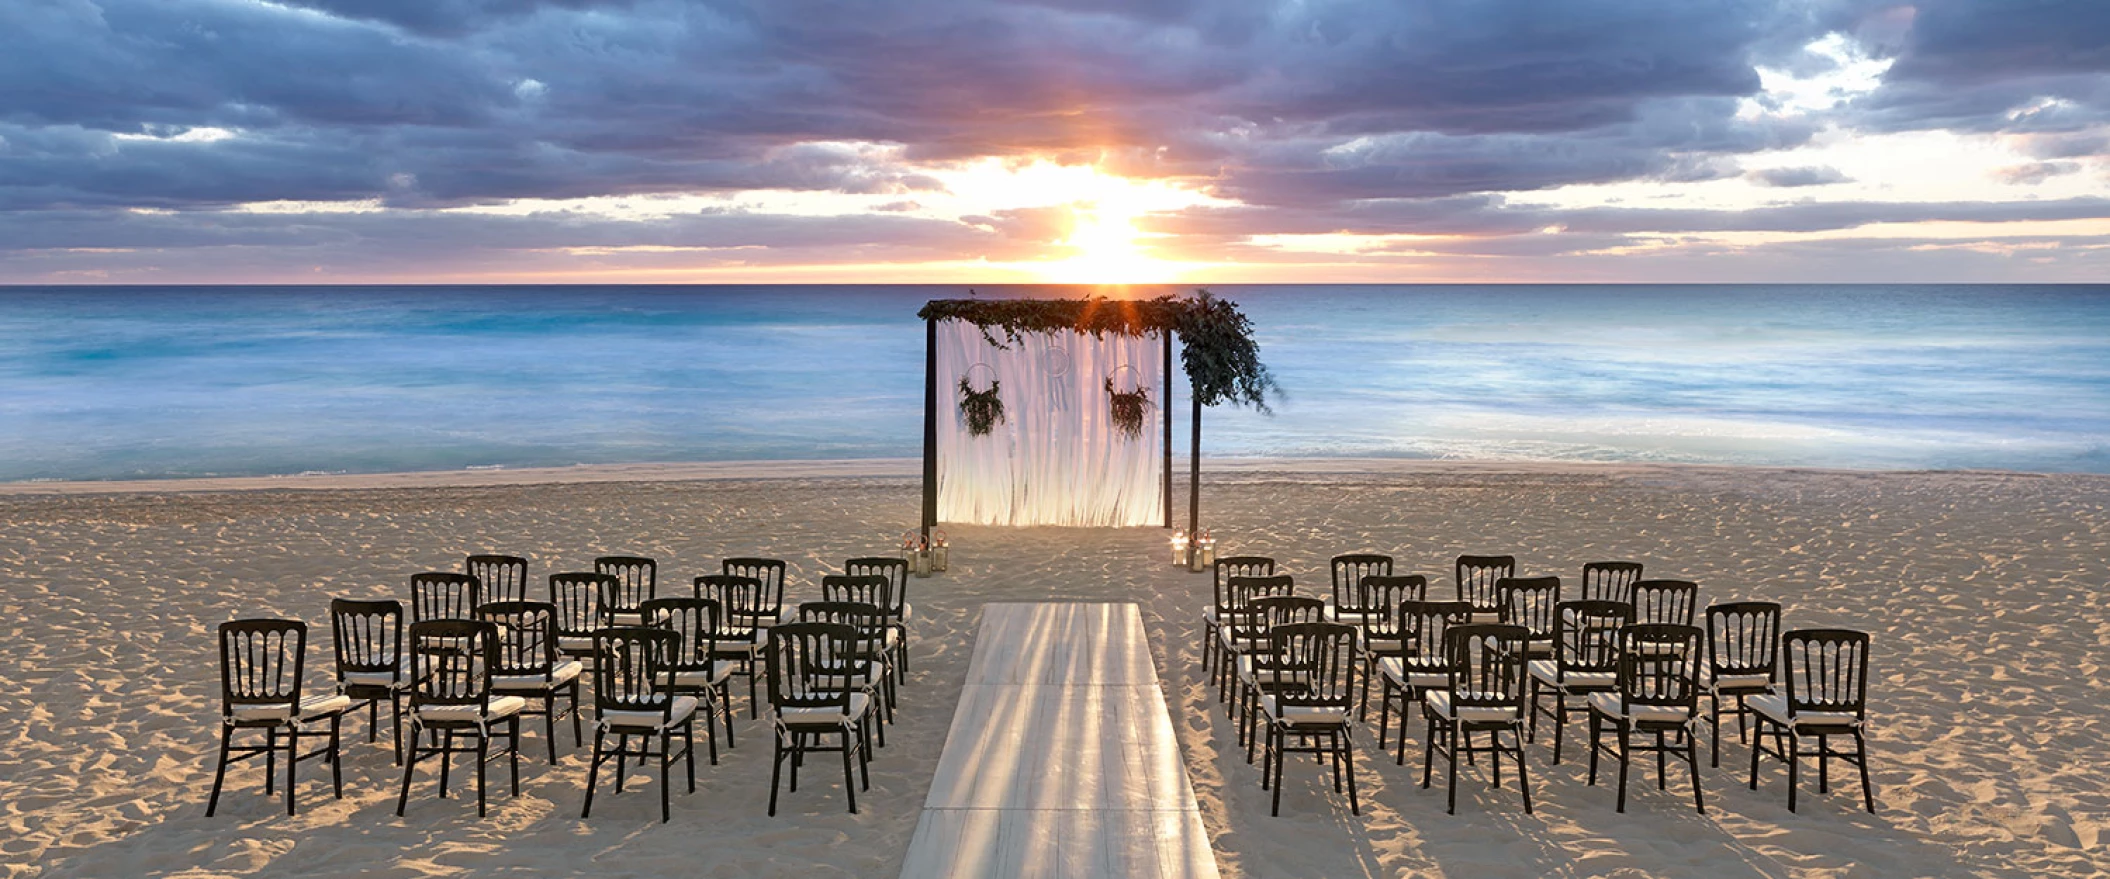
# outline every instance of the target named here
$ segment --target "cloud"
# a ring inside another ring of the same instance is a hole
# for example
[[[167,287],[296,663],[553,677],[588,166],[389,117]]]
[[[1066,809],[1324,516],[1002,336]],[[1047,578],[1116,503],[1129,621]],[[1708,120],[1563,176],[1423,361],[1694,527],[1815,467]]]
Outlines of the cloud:
[[[1851,178],[1834,168],[1821,166],[1760,169],[1751,171],[1744,176],[1759,184],[1770,187],[1793,188],[1828,185],[1849,182]]]

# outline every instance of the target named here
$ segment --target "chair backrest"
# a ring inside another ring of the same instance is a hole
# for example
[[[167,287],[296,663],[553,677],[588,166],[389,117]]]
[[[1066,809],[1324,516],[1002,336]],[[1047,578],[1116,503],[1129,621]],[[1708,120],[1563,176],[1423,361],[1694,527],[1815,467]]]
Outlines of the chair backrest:
[[[1561,680],[1571,673],[1594,673],[1617,674],[1621,652],[1621,632],[1633,622],[1633,606],[1623,601],[1591,599],[1559,602],[1556,615],[1556,662]]]
[[[476,619],[493,624],[495,642],[491,673],[495,675],[515,676],[534,675],[550,676],[556,666],[559,653],[556,640],[556,607],[552,603],[537,601],[498,601],[484,603],[477,609]]]
[[[1233,621],[1239,634],[1254,638],[1265,638],[1267,632],[1276,626],[1310,622],[1324,621],[1325,600],[1312,596],[1301,596],[1282,594],[1269,594],[1253,598],[1247,606],[1251,613]]]
[[[1216,559],[1212,571],[1212,598],[1215,608],[1221,610],[1231,607],[1231,595],[1228,588],[1230,579],[1244,577],[1274,577],[1275,563],[1272,558],[1256,556],[1230,556]]]
[[[1420,575],[1367,575],[1356,586],[1356,602],[1364,611],[1362,627],[1369,637],[1388,640],[1399,640],[1404,626],[1396,613],[1403,601],[1426,599],[1426,578]]]
[[[1334,556],[1330,561],[1332,603],[1339,609],[1358,612],[1378,609],[1382,605],[1366,605],[1359,603],[1361,596],[1357,589],[1366,576],[1390,576],[1393,571],[1393,558],[1388,555],[1365,553],[1354,553]]]
[[[1432,657],[1447,657],[1445,644],[1449,628],[1469,621],[1473,609],[1467,602],[1458,601],[1405,600],[1401,602],[1395,615],[1399,624],[1404,656]]]
[[[712,599],[720,604],[722,616],[720,631],[726,633],[751,633],[763,619],[765,612],[763,608],[762,581],[754,577],[728,574],[700,575],[693,580],[694,597]],[[767,611],[768,622],[774,623],[777,611],[773,607]]]
[[[239,708],[284,708],[282,720],[293,720],[301,697],[307,625],[295,619],[234,619],[221,624],[218,629],[221,671],[223,718],[234,719]]]
[[[1445,665],[1450,677],[1451,701],[1458,708],[1500,708],[1514,711],[1516,719],[1521,720],[1526,702],[1526,674],[1528,631],[1524,627],[1505,624],[1467,624],[1451,625],[1445,634]]]
[[[645,602],[657,597],[656,586],[657,563],[655,559],[633,556],[601,556],[594,560],[595,572],[613,576],[617,580],[613,589],[604,589],[600,597],[603,613],[634,612]]]
[[[1322,622],[1296,622],[1275,626],[1268,634],[1271,661],[1256,668],[1263,687],[1272,693],[1284,710],[1341,709],[1343,720],[1354,698],[1356,628],[1346,624]]]
[[[411,582],[413,621],[448,620],[470,620],[481,601],[481,591],[479,581],[471,575],[452,572],[425,572],[412,575]]]
[[[721,564],[721,574],[754,578],[760,583],[755,606],[758,611],[757,617],[765,625],[773,623],[782,612],[787,563],[782,560],[751,557],[734,557],[724,559]]]
[[[671,719],[674,700],[672,659],[679,647],[681,637],[673,631],[655,626],[602,628],[595,631],[594,696],[597,712],[659,712],[664,719]]]
[[[887,617],[884,607],[868,602],[840,601],[802,602],[798,607],[798,621],[803,622],[822,622],[846,625],[854,629],[853,654],[860,657],[876,656],[882,649],[886,631]]]
[[[710,598],[687,597],[654,598],[641,606],[641,615],[650,624],[673,632],[679,637],[667,658],[669,667],[676,671],[689,671],[710,668],[720,640],[723,636],[723,608],[718,600]]]
[[[337,680],[342,687],[347,673],[375,674],[388,673],[393,681],[402,680],[403,608],[400,602],[390,599],[375,600],[333,599],[330,604]]]
[[[1523,626],[1528,629],[1533,640],[1544,640],[1553,638],[1562,582],[1558,576],[1537,577],[1507,577],[1497,581],[1500,622]]]
[[[1816,711],[1847,713],[1865,719],[1867,676],[1870,636],[1862,631],[1831,628],[1789,630],[1782,635],[1781,648],[1786,695],[1791,713]]]
[[[1714,675],[1766,675],[1769,681],[1777,678],[1778,652],[1782,604],[1761,600],[1712,603],[1705,611],[1707,647],[1710,671]]]
[[[890,557],[862,557],[847,559],[843,567],[846,576],[879,576],[885,578],[887,589],[877,603],[891,615],[898,617],[903,611],[908,583],[908,561],[902,558]]]
[[[1622,631],[1618,678],[1618,691],[1624,704],[1631,707],[1683,708],[1689,717],[1696,706],[1697,676],[1703,632],[1698,628],[1688,625],[1643,623],[1628,626]]]
[[[441,619],[414,622],[409,628],[410,654],[414,662],[412,708],[464,706],[485,706],[490,694],[490,676],[496,663],[496,630],[491,623],[473,620]]]
[[[839,669],[862,660],[856,649],[860,635],[854,627],[840,623],[802,621],[778,626],[772,629],[766,652],[769,703],[775,710],[834,708],[847,714],[852,690],[841,685]]]
[[[1252,602],[1256,599],[1269,596],[1286,596],[1294,593],[1294,579],[1288,575],[1272,576],[1231,577],[1227,581],[1220,610],[1226,625],[1233,626],[1249,637],[1257,637],[1258,630],[1253,621]]]
[[[1457,557],[1454,567],[1454,583],[1457,599],[1471,604],[1476,613],[1498,613],[1500,600],[1496,585],[1501,579],[1514,576],[1516,563],[1515,557],[1510,555],[1492,556],[1461,555]]]
[[[1697,585],[1690,581],[1667,579],[1645,579],[1636,581],[1631,588],[1636,624],[1662,623],[1666,624],[1691,625],[1694,621]]]
[[[1642,577],[1642,563],[1625,561],[1587,562],[1583,567],[1579,598],[1583,600],[1599,600],[1623,602],[1631,602],[1631,585]]]
[[[481,602],[528,601],[529,575],[527,558],[517,556],[491,554],[467,555],[464,565],[464,572],[478,579],[481,591]]]
[[[614,588],[614,576],[589,572],[566,572],[549,574],[550,603],[556,608],[553,624],[558,635],[566,637],[588,637],[600,624],[599,602],[601,594]]]
[[[879,575],[823,575],[820,586],[822,600],[834,602],[858,602],[872,604],[885,609],[891,608],[890,598],[892,585],[887,577]]]

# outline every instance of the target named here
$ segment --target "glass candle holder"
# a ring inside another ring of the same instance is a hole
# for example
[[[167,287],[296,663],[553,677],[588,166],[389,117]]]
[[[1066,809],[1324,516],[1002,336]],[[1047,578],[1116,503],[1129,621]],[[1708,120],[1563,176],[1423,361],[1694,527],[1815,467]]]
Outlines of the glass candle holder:
[[[1188,552],[1189,544],[1188,538],[1183,531],[1176,531],[1170,541],[1173,566],[1185,566],[1189,564]]]
[[[949,542],[942,532],[934,535],[931,551],[931,567],[934,572],[944,572],[948,570],[949,564]]]

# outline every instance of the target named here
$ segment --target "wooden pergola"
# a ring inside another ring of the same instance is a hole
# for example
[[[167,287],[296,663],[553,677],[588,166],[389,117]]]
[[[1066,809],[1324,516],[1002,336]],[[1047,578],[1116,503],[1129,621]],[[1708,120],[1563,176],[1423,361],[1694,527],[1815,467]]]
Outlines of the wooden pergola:
[[[1190,297],[1165,296],[1147,300],[1114,300],[1098,297],[1075,299],[943,299],[929,301],[917,314],[926,321],[926,343],[921,535],[927,543],[937,522],[939,472],[937,430],[940,401],[937,377],[937,324],[943,320],[965,320],[977,326],[989,342],[1000,346],[1030,332],[1072,332],[1097,336],[1109,333],[1138,337],[1161,336],[1164,362],[1162,400],[1172,400],[1173,335],[1180,335],[1183,345],[1182,361],[1189,380],[1191,409],[1189,534],[1199,527],[1199,460],[1203,407],[1226,402],[1242,403],[1267,412],[1266,393],[1276,386],[1257,356],[1248,321],[1232,302],[1201,291]],[[1172,471],[1172,411],[1162,405],[1164,513],[1161,527],[1173,528]]]

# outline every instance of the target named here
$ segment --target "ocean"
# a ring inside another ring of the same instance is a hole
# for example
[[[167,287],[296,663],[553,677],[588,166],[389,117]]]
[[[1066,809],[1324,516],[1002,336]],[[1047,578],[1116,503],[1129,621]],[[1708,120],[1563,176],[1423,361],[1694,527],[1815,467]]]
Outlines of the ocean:
[[[422,471],[615,463],[908,457],[920,455],[924,300],[968,296],[965,286],[0,287],[0,481]],[[1848,468],[2110,472],[2110,286],[1234,286],[1209,288],[1243,308],[1282,391],[1272,414],[1222,407],[1205,414],[1204,456],[1338,456],[1550,461],[1673,462]],[[977,296],[1081,295],[1097,288],[977,286]],[[1137,287],[1129,295],[1191,292],[1191,286]]]

